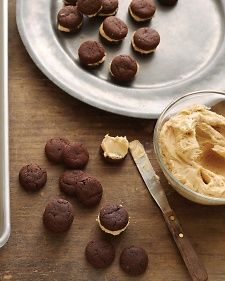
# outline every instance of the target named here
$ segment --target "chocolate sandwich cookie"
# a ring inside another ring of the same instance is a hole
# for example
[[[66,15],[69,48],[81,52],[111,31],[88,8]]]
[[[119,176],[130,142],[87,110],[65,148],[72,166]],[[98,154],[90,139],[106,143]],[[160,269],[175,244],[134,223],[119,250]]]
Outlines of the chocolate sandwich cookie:
[[[120,19],[114,16],[110,16],[105,19],[101,25],[99,31],[101,36],[110,42],[118,42],[122,40],[126,37],[128,32],[128,28],[126,24]]]
[[[75,32],[80,29],[83,20],[83,16],[79,11],[77,7],[78,6],[64,6],[58,13],[58,18],[57,16],[58,22],[58,30],[69,33],[71,32]]]
[[[89,17],[92,17],[98,14],[102,7],[102,0],[78,0],[77,3],[78,8],[81,13]]]
[[[40,167],[39,165],[35,164],[30,164],[21,168],[21,169],[19,173],[19,180],[22,187],[28,191],[37,191],[43,187],[46,183],[47,179],[47,174],[46,170]]]
[[[128,213],[125,208],[121,205],[113,204],[109,204],[111,205],[107,205],[102,208],[101,209],[97,219],[97,221],[101,229],[105,232],[114,235],[118,235],[126,229],[129,224],[129,217]]]
[[[157,0],[162,4],[168,6],[173,6],[177,4],[178,0]]]
[[[160,42],[160,37],[159,33],[155,30],[151,28],[145,27],[143,27],[134,32],[132,39],[132,45],[134,50],[142,54],[148,54],[154,52]]]
[[[63,1],[65,5],[74,5],[75,6],[77,2],[77,0],[65,0]]]
[[[130,247],[128,247],[123,250],[120,257],[120,265],[123,270],[127,273],[131,275],[139,275],[145,272],[147,268],[148,264],[148,256],[146,252],[143,248],[132,246]]]
[[[110,65],[110,72],[114,79],[121,82],[127,82],[133,80],[138,70],[138,64],[136,60],[131,57],[127,55],[118,55],[120,56],[116,56],[112,61]]]
[[[118,0],[103,0],[102,5],[102,7],[98,14],[100,16],[112,16],[116,14],[118,9],[118,4],[119,6]]]
[[[63,199],[54,199],[48,203],[45,209],[43,216],[43,222],[46,228],[54,232],[62,232],[67,231],[70,227],[74,219],[74,211],[72,206],[71,203]]]
[[[73,142],[67,145],[66,145],[63,151],[62,158],[63,156],[63,161],[67,167],[68,166],[69,168],[80,169],[85,167],[89,159],[89,154],[87,148],[81,143],[77,142]]]
[[[149,20],[152,18],[155,13],[156,9],[156,7],[152,1],[153,0],[132,0],[130,5],[129,8],[129,12],[131,16],[135,21],[139,22]]]
[[[78,52],[79,58],[82,64],[90,67],[97,66],[104,62],[105,58],[105,50],[103,46],[102,45],[96,41],[86,41],[81,44],[78,50]]]
[[[96,268],[105,268],[109,266],[113,261],[115,257],[115,250],[113,246],[109,242],[101,240],[93,240],[88,243],[85,250],[85,253],[87,261]]]
[[[48,159],[53,162],[57,163],[61,163],[63,161],[62,156],[63,151],[65,147],[65,145],[69,144],[69,140],[68,140],[64,138],[59,137],[55,137],[48,140],[45,146],[45,153]]]

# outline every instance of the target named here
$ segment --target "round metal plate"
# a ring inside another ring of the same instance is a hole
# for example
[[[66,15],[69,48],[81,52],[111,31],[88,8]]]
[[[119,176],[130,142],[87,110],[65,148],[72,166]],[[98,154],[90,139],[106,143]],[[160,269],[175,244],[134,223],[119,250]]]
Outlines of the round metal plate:
[[[74,35],[66,34],[59,32],[56,27],[57,12],[62,7],[62,0],[38,0],[34,1],[22,0],[17,0],[17,25],[24,44],[31,57],[44,74],[63,90],[79,100],[104,110],[128,116],[144,118],[156,118],[172,100],[188,92],[203,89],[210,89],[225,90],[225,42],[224,38],[225,28],[225,0],[213,0],[179,0],[177,6],[170,8],[165,8],[157,3],[157,11],[151,22],[139,24],[131,20],[128,12],[129,0],[120,0],[117,16],[125,21],[130,29],[127,38],[119,45],[105,45],[107,56],[105,63],[95,70],[88,70],[81,67],[78,58],[77,51],[81,42],[90,39],[101,40],[98,33],[98,29],[103,19],[99,18],[86,19],[80,32]],[[131,84],[119,85],[112,81],[108,70],[111,59],[118,54],[129,54],[136,58],[140,66],[139,72],[136,78]],[[132,33],[138,28],[144,26],[151,26],[161,34],[161,42],[156,52],[148,56],[141,56],[133,52],[130,44]]]

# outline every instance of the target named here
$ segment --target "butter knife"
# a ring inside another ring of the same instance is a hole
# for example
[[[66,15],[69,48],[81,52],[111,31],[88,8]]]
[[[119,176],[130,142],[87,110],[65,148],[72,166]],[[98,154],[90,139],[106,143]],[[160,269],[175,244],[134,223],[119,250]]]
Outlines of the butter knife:
[[[138,140],[133,140],[135,141],[130,142],[129,147],[131,154],[138,169],[150,193],[158,205],[162,212],[167,225],[177,246],[184,261],[191,277],[195,281],[204,281],[208,280],[208,276],[206,270],[203,265],[200,261],[198,257],[196,252],[191,244],[190,240],[188,238],[183,232],[182,228],[174,212],[171,208],[168,201],[165,193],[160,183],[159,178],[156,174],[150,162],[143,146]]]

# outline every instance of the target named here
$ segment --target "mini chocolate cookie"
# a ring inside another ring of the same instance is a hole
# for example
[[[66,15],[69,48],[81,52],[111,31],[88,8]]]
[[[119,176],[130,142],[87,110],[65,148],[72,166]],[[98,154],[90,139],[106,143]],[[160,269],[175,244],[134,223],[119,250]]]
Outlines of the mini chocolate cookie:
[[[61,163],[63,161],[62,156],[63,151],[65,147],[65,145],[69,144],[69,140],[68,140],[64,138],[56,137],[48,140],[45,146],[45,153],[48,159],[53,162],[57,163]]]
[[[22,187],[28,191],[37,191],[43,187],[46,183],[47,179],[47,174],[46,170],[40,167],[39,165],[35,164],[30,164],[21,168],[21,169],[19,173],[19,180]]]
[[[97,15],[97,14],[100,10],[102,6],[102,0],[78,0],[77,3],[78,8],[81,13],[89,17],[93,17],[93,16]]]
[[[145,272],[147,268],[148,264],[148,256],[146,252],[143,248],[132,246],[130,247],[128,247],[123,250],[120,257],[120,265],[123,270],[127,273],[131,275],[139,275]]]
[[[134,32],[132,40],[132,45],[134,50],[142,54],[148,54],[154,52],[160,42],[160,37],[159,33],[155,30],[151,28],[145,27],[143,27]]]
[[[125,208],[121,205],[113,204],[109,204],[111,205],[107,205],[102,208],[101,209],[99,214],[97,220],[101,229],[105,232],[114,235],[118,235],[126,229],[129,224],[129,217],[128,213]]]
[[[173,6],[177,4],[178,0],[157,0],[162,4],[168,6]]]
[[[99,31],[101,36],[110,42],[118,42],[122,40],[126,37],[128,32],[128,28],[126,24],[120,19],[114,16],[110,16],[105,19],[101,25]]]
[[[102,186],[99,181],[95,178],[86,174],[87,173],[83,173],[77,181],[76,184],[75,193],[77,198],[80,202],[81,203],[87,207],[93,207],[97,205],[100,201],[102,197],[103,191]]]
[[[77,0],[64,0],[64,4],[67,5],[71,5],[76,6]]]
[[[59,184],[60,190],[66,194],[71,196],[75,196],[76,195],[75,191],[77,187],[78,182],[86,179],[86,175],[83,171],[79,170],[68,170],[70,171],[66,171],[60,176],[59,180]]]
[[[87,66],[97,66],[104,62],[105,58],[105,51],[104,47],[101,44],[96,41],[92,41],[88,40],[90,41],[83,42],[80,46],[78,50],[79,60],[80,58],[81,63]]]
[[[112,16],[116,14],[118,9],[118,4],[119,6],[118,0],[103,0],[102,5],[102,7],[98,14],[100,16]]]
[[[77,7],[78,6],[64,6],[58,13],[58,18],[57,16],[58,22],[58,30],[69,33],[72,32],[76,32],[81,27],[83,19],[83,16],[79,11]]]
[[[99,181],[95,178],[80,170],[70,170],[72,171],[67,171],[62,174],[59,179],[59,186],[62,192],[66,193],[67,195],[76,196],[79,201],[84,205],[88,207],[92,207],[98,204],[100,201],[102,197],[103,190],[101,185]]]
[[[87,261],[96,268],[105,268],[109,266],[113,261],[115,257],[115,250],[114,248],[109,242],[101,240],[93,240],[88,243],[85,250],[85,253]]]
[[[74,219],[74,211],[72,206],[71,203],[63,199],[54,199],[48,203],[45,209],[43,216],[43,222],[45,226],[45,227],[54,232],[62,232],[67,231],[70,227]]]
[[[138,65],[135,59],[127,55],[117,55],[112,61],[110,65],[110,72],[114,79],[121,82],[127,82],[133,80],[138,70]]]
[[[132,0],[130,5],[129,8],[129,12],[131,16],[135,21],[139,22],[149,20],[152,18],[155,13],[156,9],[156,7],[152,1],[153,0]]]
[[[84,167],[87,163],[89,159],[89,154],[87,148],[81,143],[77,142],[73,142],[65,146],[64,150],[62,155],[64,163],[70,168],[79,169],[84,168]]]

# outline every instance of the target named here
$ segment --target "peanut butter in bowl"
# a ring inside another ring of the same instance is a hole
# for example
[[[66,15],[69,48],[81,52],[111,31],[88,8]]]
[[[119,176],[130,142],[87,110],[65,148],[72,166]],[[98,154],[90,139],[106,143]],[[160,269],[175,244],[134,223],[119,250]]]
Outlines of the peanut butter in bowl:
[[[162,125],[158,138],[159,149],[165,165],[174,177],[182,184],[196,192],[207,196],[219,198],[225,198],[225,117],[214,112],[204,105],[196,104],[179,111]]]

